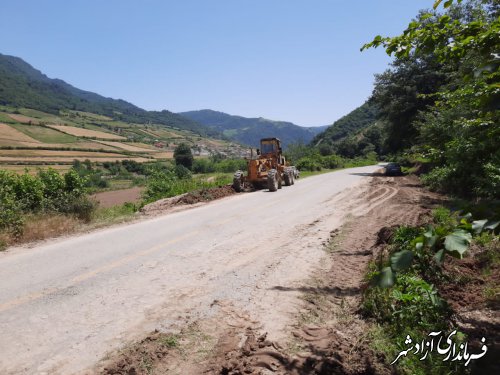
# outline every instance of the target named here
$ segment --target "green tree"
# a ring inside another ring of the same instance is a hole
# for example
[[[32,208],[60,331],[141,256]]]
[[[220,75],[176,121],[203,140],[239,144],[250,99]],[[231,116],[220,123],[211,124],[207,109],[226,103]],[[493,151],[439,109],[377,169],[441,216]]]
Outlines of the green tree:
[[[181,165],[190,170],[192,169],[193,161],[193,155],[191,149],[187,144],[183,143],[181,143],[175,148],[174,153],[174,157],[176,165]]]
[[[428,154],[437,166],[425,179],[433,187],[462,195],[477,197],[497,197],[500,186],[500,111],[500,23],[498,2],[493,0],[464,2],[449,0],[443,2],[438,0],[434,5],[435,10],[443,3],[445,14],[427,13],[421,14],[417,20],[411,22],[401,35],[394,37],[377,37],[361,49],[383,46],[388,54],[394,56],[396,63],[433,61],[437,70],[446,75],[446,80],[428,92],[419,92],[416,100],[431,101],[432,105],[420,109],[403,127],[388,127],[388,138],[396,139],[405,126],[410,126],[416,138],[412,143],[418,143]],[[399,108],[387,108],[388,116],[396,115]],[[410,146],[409,141],[403,146]]]

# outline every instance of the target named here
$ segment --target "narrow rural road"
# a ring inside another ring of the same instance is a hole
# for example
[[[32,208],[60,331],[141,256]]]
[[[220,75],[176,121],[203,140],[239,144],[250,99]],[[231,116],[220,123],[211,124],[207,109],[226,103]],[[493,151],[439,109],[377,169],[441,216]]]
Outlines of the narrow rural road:
[[[280,291],[276,286],[293,287],[296,282],[307,277],[313,268],[319,266],[324,255],[321,244],[329,237],[331,230],[341,225],[347,214],[357,215],[389,198],[394,193],[389,189],[373,199],[362,194],[369,178],[363,177],[380,167],[373,166],[344,170],[299,180],[291,187],[284,187],[276,193],[261,191],[233,196],[198,207],[154,218],[73,237],[51,241],[31,249],[24,248],[12,249],[0,255],[0,374],[84,373],[108,352],[155,328],[167,330],[189,320],[213,314],[214,301],[228,301],[249,311],[274,338],[282,334],[288,317],[297,307],[297,293]]]

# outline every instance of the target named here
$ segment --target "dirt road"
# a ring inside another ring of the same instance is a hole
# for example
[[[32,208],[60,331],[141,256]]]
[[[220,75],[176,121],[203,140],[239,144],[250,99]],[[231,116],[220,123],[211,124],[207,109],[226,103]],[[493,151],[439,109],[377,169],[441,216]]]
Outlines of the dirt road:
[[[347,214],[360,215],[396,194],[396,190],[388,186],[379,194],[356,201],[351,196],[367,188],[365,176],[379,168],[375,166],[344,170],[300,180],[292,187],[285,187],[277,193],[262,191],[234,196],[199,207],[131,224],[74,237],[50,242],[32,249],[12,249],[0,255],[0,373],[68,373],[83,372],[110,351],[154,328],[168,331],[188,321],[216,315],[222,300],[249,311],[253,319],[258,320],[271,339],[277,339],[286,332],[287,318],[297,310],[297,292],[282,293],[277,286],[292,289],[295,284],[309,275],[310,271],[319,265],[324,254],[321,245],[329,236],[332,229],[341,225]]]

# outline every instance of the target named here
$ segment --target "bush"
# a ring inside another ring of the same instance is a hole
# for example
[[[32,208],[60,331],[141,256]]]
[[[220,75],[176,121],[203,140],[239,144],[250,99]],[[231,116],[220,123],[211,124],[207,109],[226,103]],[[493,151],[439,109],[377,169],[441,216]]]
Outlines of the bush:
[[[321,158],[321,163],[322,167],[329,169],[332,169],[341,168],[344,166],[344,162],[343,158],[337,155],[328,155],[330,156],[325,156]]]
[[[176,179],[174,174],[170,172],[154,171],[148,178],[146,188],[143,194],[145,200],[149,202],[163,198],[168,196],[172,196],[171,193],[172,187]]]
[[[57,212],[75,215],[82,220],[90,220],[90,216],[96,205],[86,197],[86,179],[81,177],[74,169],[62,175],[50,168],[46,170],[40,170],[35,177],[27,173],[20,175],[10,172],[0,170],[0,210],[2,214],[0,220],[0,229],[6,230],[18,235],[22,233],[23,219],[24,215],[41,212]]]
[[[61,202],[58,206],[58,210],[59,212],[73,215],[79,219],[89,223],[92,219],[92,215],[95,210],[98,204],[85,196],[81,196],[75,197],[67,196],[65,200]]]
[[[238,170],[246,170],[247,168],[247,161],[243,159],[224,159],[217,163],[215,163],[215,170],[216,172],[225,173],[233,173]]]
[[[299,159],[296,164],[296,166],[299,170],[308,171],[320,171],[322,167],[321,166],[321,162],[316,158],[309,157],[306,157]]]
[[[215,163],[208,159],[195,159],[193,163],[192,170],[195,173],[211,173],[215,172]]]
[[[178,165],[176,165],[174,171],[178,179],[191,179],[192,177],[191,171],[182,165],[180,164]]]
[[[13,186],[6,183],[8,178],[3,179],[6,174],[5,171],[0,171],[0,213],[1,211],[0,220],[0,230],[6,230],[16,235],[18,235],[22,233],[23,222],[21,204],[16,200],[16,196],[13,190]]]
[[[403,332],[410,327],[417,328],[423,332],[430,330],[438,330],[438,328],[444,328],[443,323],[445,319],[450,313],[445,303],[438,295],[436,290],[433,285],[428,283],[416,275],[408,274],[401,274],[398,278],[396,284],[391,289],[370,288],[366,291],[363,302],[363,308],[365,313],[375,318],[381,323],[390,324],[396,333]]]
[[[423,175],[422,178],[423,183],[428,186],[431,190],[436,191],[444,191],[449,189],[453,187],[453,183],[450,184],[451,180],[452,180],[453,170],[450,166],[444,166],[442,167],[437,167],[427,174]]]

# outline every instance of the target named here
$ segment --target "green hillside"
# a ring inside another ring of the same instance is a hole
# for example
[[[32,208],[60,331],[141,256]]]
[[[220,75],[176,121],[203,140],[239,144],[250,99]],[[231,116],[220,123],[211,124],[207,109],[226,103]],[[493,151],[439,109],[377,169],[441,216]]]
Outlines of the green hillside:
[[[97,94],[76,88],[59,79],[51,79],[18,57],[9,56],[0,54],[0,105],[6,105],[11,107],[30,108],[57,115],[62,110],[73,110],[93,113],[108,116],[115,120],[130,123],[138,123],[142,124],[153,123],[192,131],[201,135],[217,135],[217,133],[191,120],[166,110],[160,111],[147,111],[123,100],[107,98]]]
[[[302,127],[289,122],[268,120],[263,118],[248,118],[240,116],[231,115],[221,112],[210,110],[199,110],[180,113],[183,116],[204,125],[216,131],[221,133],[229,139],[255,147],[259,144],[259,140],[264,137],[277,137],[281,139],[285,147],[288,144],[298,142],[309,143],[316,135],[327,127]]]
[[[365,103],[348,114],[336,121],[323,132],[319,134],[314,138],[313,143],[316,143],[320,141],[324,143],[333,144],[349,136],[354,134],[363,129],[375,123],[378,112],[374,105],[373,105],[368,102]]]
[[[377,121],[378,111],[375,105],[367,101],[362,105],[336,121],[323,132],[315,136],[311,143],[324,149],[329,150],[346,157],[352,157],[366,155],[368,152],[373,151],[380,153],[382,138],[382,129],[380,125]]]

